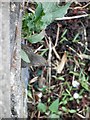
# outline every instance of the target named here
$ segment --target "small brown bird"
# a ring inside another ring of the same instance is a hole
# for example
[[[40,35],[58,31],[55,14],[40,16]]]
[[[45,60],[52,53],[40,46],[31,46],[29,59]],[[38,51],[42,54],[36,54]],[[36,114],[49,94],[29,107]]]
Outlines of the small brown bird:
[[[30,63],[26,63],[25,61],[21,60],[21,67],[24,68],[28,66],[46,66],[47,62],[45,59],[45,58],[42,57],[42,56],[35,54],[31,48],[24,44],[21,44],[21,49],[23,49],[26,53],[27,54],[30,61]]]

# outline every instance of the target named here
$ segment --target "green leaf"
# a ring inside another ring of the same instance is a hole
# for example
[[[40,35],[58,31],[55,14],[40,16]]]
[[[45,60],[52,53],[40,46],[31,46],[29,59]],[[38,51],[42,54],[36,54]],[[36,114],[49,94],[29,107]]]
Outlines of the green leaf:
[[[55,20],[56,18],[60,18],[64,17],[65,13],[66,14],[69,7],[71,3],[68,3],[64,6],[58,6],[54,3],[45,3],[43,4],[42,2],[42,5],[44,9],[45,14],[42,18],[42,20],[44,24],[45,27]],[[47,6],[47,4],[48,4],[48,5]]]
[[[65,80],[63,76],[57,77],[53,75],[52,77],[56,79],[57,80],[59,80],[64,81]]]
[[[85,90],[90,92],[90,89],[88,83],[88,76],[87,78],[83,72],[81,72],[80,77],[80,81],[81,85]]]
[[[48,50],[48,48],[44,49],[43,48],[41,55],[42,57]]]
[[[76,110],[70,109],[72,110],[69,110],[70,113],[76,113]]]
[[[37,72],[38,77],[39,76],[42,75],[42,70],[39,69]]]
[[[61,77],[57,77],[57,80],[61,80],[64,81],[65,80],[63,76],[59,76]]]
[[[59,105],[66,105],[68,101],[66,100],[64,100],[60,102]]]
[[[57,7],[57,3],[55,2],[50,3],[52,2],[44,2],[42,3],[43,9],[45,14],[48,13],[55,11]]]
[[[46,105],[42,104],[44,103],[39,103],[37,107],[40,112],[46,112],[46,107],[47,109]]]
[[[73,101],[75,99],[72,97],[70,97],[69,101]]]
[[[33,99],[31,91],[29,90],[27,93],[28,97],[32,99]]]
[[[66,105],[68,101],[66,99],[64,102],[63,100],[63,105]]]
[[[79,33],[77,33],[73,40],[73,42],[78,42],[78,40],[77,40],[79,36]]]
[[[63,38],[67,32],[67,30],[66,28],[61,36],[61,38]]]
[[[80,74],[76,72],[71,71],[68,73],[75,75],[75,76],[79,76]]]
[[[67,112],[68,111],[66,107],[62,106],[62,110],[65,112]]]
[[[65,17],[63,16],[67,13],[67,9],[68,10],[71,3],[67,3],[65,6],[61,6],[51,14],[53,14],[53,19],[60,18]]]
[[[71,96],[72,96],[69,90],[67,88],[66,91],[70,97]]]
[[[85,90],[90,91],[89,86],[87,82],[88,81],[81,81],[81,83],[80,81],[81,85]]]
[[[35,11],[35,21],[39,19],[42,15],[43,10],[42,6],[43,5],[39,2],[37,7]]]
[[[34,29],[34,25],[33,21],[29,21],[28,20],[27,25],[29,29],[29,30]]]
[[[45,34],[45,31],[41,31],[39,34],[35,34],[28,38],[29,42],[33,43],[37,43],[42,41],[41,40],[44,38]]]
[[[29,40],[31,43],[37,43],[37,42],[41,42],[41,40],[44,38],[45,35],[45,33],[41,32],[40,34],[39,32],[47,27],[50,23],[53,22],[57,17],[60,18],[63,17],[66,13],[68,8],[69,8],[70,5],[70,3],[67,3],[65,6],[58,6],[56,2],[41,2],[41,3],[40,2],[38,3],[36,2],[38,5],[37,8],[36,8],[35,13],[29,13],[27,14],[27,13],[24,15],[23,22],[22,22],[22,31],[23,31],[23,34],[21,35],[26,38],[26,39]],[[34,32],[34,33],[39,33],[39,34],[34,34],[33,36],[32,33]]]
[[[59,99],[57,99],[49,106],[49,110],[53,113],[57,113],[59,105]]]
[[[56,118],[54,119],[59,118],[60,118],[59,115],[53,114],[52,114],[48,117],[51,118]]]
[[[26,53],[22,48],[21,50],[21,59],[27,63],[30,63],[30,61],[27,54]]]

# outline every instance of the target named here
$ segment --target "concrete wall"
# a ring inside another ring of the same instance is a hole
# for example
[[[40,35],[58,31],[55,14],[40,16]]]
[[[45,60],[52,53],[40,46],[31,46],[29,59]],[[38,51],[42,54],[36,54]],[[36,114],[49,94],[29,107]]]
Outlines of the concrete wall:
[[[20,56],[21,42],[21,24],[22,16],[21,3],[17,2],[11,2],[13,3],[7,2],[0,2],[0,119],[3,118],[12,118],[10,117],[16,118],[14,117],[22,118],[26,118],[27,116],[27,112],[25,108],[26,107],[24,104],[24,97],[25,90],[23,86],[24,83],[23,82],[21,79],[21,60]]]

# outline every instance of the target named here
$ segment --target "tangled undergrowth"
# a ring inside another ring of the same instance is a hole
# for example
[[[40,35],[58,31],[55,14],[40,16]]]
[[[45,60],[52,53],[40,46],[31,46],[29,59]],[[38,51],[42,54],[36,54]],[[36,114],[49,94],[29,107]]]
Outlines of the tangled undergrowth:
[[[62,120],[70,118],[71,119],[79,120],[83,118],[89,118],[90,116],[90,94],[89,96],[90,90],[90,37],[90,29],[89,25],[90,23],[90,19],[88,16],[86,17],[72,19],[56,20],[46,27],[45,32],[45,37],[42,37],[43,40],[34,43],[27,42],[28,46],[32,47],[35,52],[43,56],[47,61],[48,65],[46,66],[34,67],[33,65],[30,69],[30,77],[28,85],[28,116],[31,118],[61,118]],[[38,26],[31,26],[30,30],[30,32],[27,24],[29,24],[30,19],[34,17],[33,16],[32,12],[35,11],[37,4],[33,3],[29,3],[29,5],[25,7],[27,12],[24,13],[23,28],[23,40],[27,40],[29,35],[32,34],[40,33],[41,29],[40,30],[41,25],[41,21],[38,21]],[[66,15],[68,17],[80,15],[87,13],[89,14],[90,10],[90,3],[84,2],[82,3],[72,3]],[[66,3],[59,3],[63,5]],[[38,38],[39,39],[40,35]]]

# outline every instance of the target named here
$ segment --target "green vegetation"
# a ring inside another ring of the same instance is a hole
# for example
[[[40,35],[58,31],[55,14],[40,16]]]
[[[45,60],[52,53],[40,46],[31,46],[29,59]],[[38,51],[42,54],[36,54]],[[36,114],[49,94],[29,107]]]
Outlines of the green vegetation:
[[[71,39],[66,35],[71,31],[66,28],[64,28],[62,33],[58,38],[58,40],[56,46],[54,44],[55,42],[56,41],[46,35],[46,29],[51,23],[55,21],[56,18],[62,18],[67,12],[71,3],[67,3],[66,5],[60,6],[56,4],[58,3],[46,3],[36,3],[35,6],[35,11],[29,13],[25,11],[22,22],[23,27],[22,28],[22,37],[29,42],[29,44],[33,46],[35,45],[35,48],[39,48],[37,46],[41,47],[42,44],[42,49],[40,49],[39,53],[45,57],[48,58],[50,50],[49,45],[50,40],[51,40],[51,44],[52,50],[53,55],[51,61],[52,67],[50,66],[52,70],[50,74],[49,68],[46,68],[47,73],[43,73],[46,72],[40,68],[40,70],[36,68],[34,69],[37,71],[34,71],[37,78],[35,78],[31,79],[32,82],[30,83],[28,93],[28,97],[33,103],[33,99],[34,99],[34,103],[36,102],[35,107],[37,111],[36,113],[40,112],[41,116],[45,116],[51,118],[61,118],[63,114],[68,114],[72,115],[78,113],[82,114],[83,116],[83,113],[88,111],[88,100],[87,96],[89,95],[90,89],[90,85],[89,80],[90,82],[90,77],[87,72],[85,67],[87,62],[90,55],[87,55],[88,50],[89,51],[80,38],[80,34],[79,32],[75,33]],[[30,62],[28,59],[28,55],[27,57],[23,50],[21,56],[25,62]],[[48,81],[49,77],[51,77],[50,86]],[[39,91],[40,95],[42,92],[42,96],[41,96],[37,94]],[[39,84],[44,83],[41,87]],[[60,48],[64,48],[64,50],[62,49]],[[58,57],[59,55],[60,59]],[[71,38],[71,33],[70,36]],[[82,48],[81,50],[79,49]]]
[[[53,1],[52,5],[50,1],[50,3],[48,2],[43,3],[45,2],[41,3],[38,3],[36,8],[35,13],[27,13],[27,11],[24,15],[22,23],[23,24],[22,33],[23,37],[32,43],[36,43],[41,41],[44,37],[45,36],[44,32],[41,32],[45,30],[45,28],[57,18],[59,17],[60,18],[64,17],[64,16],[67,12],[68,9],[70,5],[70,3],[68,3],[64,6],[58,6],[56,2],[55,4]],[[36,33],[38,34],[35,34]]]

